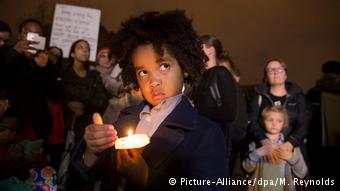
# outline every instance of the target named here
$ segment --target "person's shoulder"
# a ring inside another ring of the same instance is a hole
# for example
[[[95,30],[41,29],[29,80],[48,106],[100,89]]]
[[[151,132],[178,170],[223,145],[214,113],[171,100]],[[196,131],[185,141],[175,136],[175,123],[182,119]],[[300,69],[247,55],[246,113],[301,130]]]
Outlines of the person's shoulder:
[[[298,85],[295,83],[290,82],[286,82],[286,87],[289,94],[294,95],[304,95],[303,89]]]
[[[196,130],[213,131],[220,131],[219,123],[218,125],[216,122],[212,121],[204,116],[197,114],[196,119],[196,128],[197,128]]]
[[[267,94],[269,91],[269,86],[267,82],[264,82],[260,84],[256,84],[254,87],[254,91],[259,94]]]
[[[231,73],[223,66],[216,66],[214,67],[213,67],[210,69],[212,73],[215,73],[219,75],[231,75]]]
[[[7,54],[17,56],[21,55],[14,49],[14,46],[4,46],[6,47],[1,47],[0,49],[0,53],[3,55],[9,55]]]
[[[93,76],[94,77],[100,77],[100,74],[97,70],[91,69],[88,70],[89,75]]]

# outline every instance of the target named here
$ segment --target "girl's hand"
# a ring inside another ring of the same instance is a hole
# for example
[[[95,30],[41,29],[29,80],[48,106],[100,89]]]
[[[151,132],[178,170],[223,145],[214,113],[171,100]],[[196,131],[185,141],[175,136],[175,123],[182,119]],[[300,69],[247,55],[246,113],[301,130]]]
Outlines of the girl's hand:
[[[145,188],[147,183],[148,175],[148,166],[143,158],[139,149],[123,149],[117,151],[117,168],[118,172],[124,176],[124,178],[125,178]]]
[[[294,153],[290,150],[286,150],[281,148],[279,150],[279,157],[281,160],[288,161],[292,158],[293,154]]]
[[[93,119],[94,123],[87,126],[85,131],[84,138],[87,145],[88,150],[92,153],[94,154],[98,154],[102,152],[104,150],[113,146],[117,138],[117,133],[113,126],[113,125],[106,124],[102,124],[100,115],[96,112],[93,116]]]
[[[266,144],[268,148],[269,151],[267,155],[267,160],[272,164],[277,164],[281,162],[281,158],[280,160],[278,152],[279,146],[274,144],[273,144],[270,142]]]
[[[294,148],[292,144],[291,143],[287,141],[288,142],[283,143],[285,144],[280,145],[280,148],[284,150],[293,151],[293,147]]]
[[[93,113],[93,121],[94,123],[87,126],[85,130],[84,137],[87,147],[84,156],[84,161],[85,165],[90,166],[92,165],[97,158],[96,154],[99,154],[106,149],[112,147],[114,144],[117,138],[117,132],[114,128],[113,125],[103,124],[102,125],[102,120],[99,114],[95,113],[94,115]]]

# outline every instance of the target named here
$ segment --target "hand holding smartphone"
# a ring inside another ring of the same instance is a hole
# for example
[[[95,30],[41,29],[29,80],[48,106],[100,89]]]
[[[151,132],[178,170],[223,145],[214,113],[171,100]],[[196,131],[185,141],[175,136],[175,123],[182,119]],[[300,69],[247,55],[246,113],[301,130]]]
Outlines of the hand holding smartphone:
[[[44,50],[45,48],[46,38],[41,36],[39,36],[39,34],[31,32],[28,32],[27,35],[27,40],[31,42],[32,42],[32,43],[28,45],[34,49],[28,49],[28,53],[29,52],[33,54],[36,54],[37,52],[37,50]]]

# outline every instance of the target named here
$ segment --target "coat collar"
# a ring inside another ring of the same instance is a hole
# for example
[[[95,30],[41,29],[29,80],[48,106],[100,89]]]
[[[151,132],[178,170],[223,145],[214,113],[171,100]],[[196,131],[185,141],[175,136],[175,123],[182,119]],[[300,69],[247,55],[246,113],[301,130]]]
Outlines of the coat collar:
[[[186,96],[182,96],[182,100],[180,102],[174,109],[165,119],[161,124],[162,127],[162,125],[166,125],[167,127],[180,128],[188,131],[192,131],[193,129],[194,124],[193,118],[196,113],[197,113],[196,109],[194,109]],[[145,100],[143,102],[136,106],[129,107],[121,111],[121,116],[123,116],[124,121],[128,120],[131,127],[131,128],[135,129],[140,119],[139,120],[139,115],[142,110],[143,110],[144,106],[148,104]]]
[[[294,83],[290,82],[286,81],[288,82],[285,82],[285,87],[289,95],[303,94],[303,90],[297,85]],[[269,86],[268,82],[265,82],[261,84],[255,86],[255,91],[260,94],[269,96],[269,90],[270,86]]]

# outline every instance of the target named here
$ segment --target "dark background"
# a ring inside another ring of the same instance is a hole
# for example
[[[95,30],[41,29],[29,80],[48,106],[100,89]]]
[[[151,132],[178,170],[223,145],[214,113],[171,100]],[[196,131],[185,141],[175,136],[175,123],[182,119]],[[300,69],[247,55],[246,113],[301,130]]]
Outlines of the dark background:
[[[200,34],[213,34],[221,40],[226,50],[231,54],[242,73],[241,85],[249,85],[261,82],[263,67],[266,60],[273,57],[279,57],[286,61],[288,68],[289,80],[296,82],[306,91],[312,87],[321,74],[321,65],[329,59],[340,60],[340,0],[222,0],[167,0],[163,1],[155,0],[144,1],[140,0],[28,0],[0,0],[0,19],[8,22],[12,28],[13,32],[12,40],[16,40],[18,24],[24,19],[32,17],[41,20],[48,29],[52,24],[55,3],[61,3],[96,8],[101,10],[102,36],[99,43],[100,48],[110,37],[110,31],[116,32],[122,21],[132,16],[138,15],[145,11],[163,11],[177,8],[186,10],[188,16],[193,18],[195,27]]]

